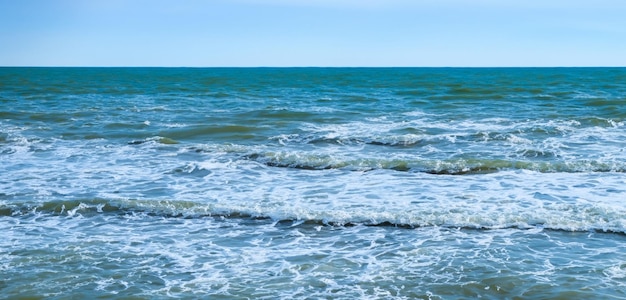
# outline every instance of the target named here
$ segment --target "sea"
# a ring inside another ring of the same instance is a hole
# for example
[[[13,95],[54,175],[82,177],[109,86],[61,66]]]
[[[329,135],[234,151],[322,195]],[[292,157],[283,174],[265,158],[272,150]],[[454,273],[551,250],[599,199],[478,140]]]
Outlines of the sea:
[[[626,68],[61,68],[0,67],[0,298],[15,299],[495,299],[626,299]]]

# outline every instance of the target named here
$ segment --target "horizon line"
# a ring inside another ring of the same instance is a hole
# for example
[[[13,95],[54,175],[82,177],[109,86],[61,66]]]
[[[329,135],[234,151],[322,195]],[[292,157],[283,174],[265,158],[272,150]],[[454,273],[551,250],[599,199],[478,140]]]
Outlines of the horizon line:
[[[262,65],[258,66],[153,66],[147,65],[143,66],[139,65],[135,66],[130,65],[108,66],[103,66],[95,65],[91,66],[87,65],[82,66],[64,65],[51,66],[25,65],[18,65],[14,66],[8,65],[0,65],[0,68],[173,68],[194,68],[198,69],[219,68],[239,68],[243,69],[248,68],[273,68],[277,69],[300,68],[362,68],[424,68],[465,68],[469,69],[492,68],[626,68],[626,65],[620,66],[619,65],[613,66],[600,65],[596,66],[296,66],[266,66]]]

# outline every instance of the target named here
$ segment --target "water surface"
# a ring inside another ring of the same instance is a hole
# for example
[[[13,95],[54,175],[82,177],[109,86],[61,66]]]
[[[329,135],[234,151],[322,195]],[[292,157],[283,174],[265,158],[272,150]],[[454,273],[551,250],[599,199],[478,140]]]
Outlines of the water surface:
[[[626,69],[622,68],[231,68],[0,68],[0,230],[5,233],[0,245],[0,293],[10,298],[21,296],[48,298],[115,297],[330,298],[430,299],[487,298],[626,298]]]

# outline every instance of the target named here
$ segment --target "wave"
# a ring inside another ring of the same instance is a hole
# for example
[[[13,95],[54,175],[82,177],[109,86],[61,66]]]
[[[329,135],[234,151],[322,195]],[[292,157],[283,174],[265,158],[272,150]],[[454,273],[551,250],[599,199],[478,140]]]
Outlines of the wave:
[[[319,137],[313,136],[302,139],[304,143],[315,145],[367,145],[393,147],[406,148],[424,146],[430,143],[428,140],[421,136],[413,134],[407,134],[403,135],[391,135],[384,137]],[[286,140],[290,138],[282,136],[277,139],[283,143]]]
[[[157,136],[152,137],[140,140],[133,140],[127,143],[130,145],[138,145],[146,143],[155,143],[169,145],[178,144],[179,142],[175,140],[170,138]]]
[[[193,138],[205,136],[218,135],[234,135],[238,136],[243,135],[247,135],[262,130],[262,128],[251,126],[231,124],[232,125],[197,125],[170,129],[162,132],[162,135],[175,139]]]
[[[85,199],[81,200],[62,200],[39,203],[0,204],[0,217],[58,216],[63,217],[91,217],[104,214],[127,215],[139,217],[243,219],[266,219],[276,222],[290,222],[335,226],[352,226],[356,225],[377,226],[389,226],[413,228],[422,227],[437,227],[479,229],[485,230],[514,228],[519,229],[527,229],[536,228],[576,232],[589,231],[626,233],[626,221],[623,217],[625,212],[611,207],[578,203],[543,206],[535,208],[522,206],[497,212],[483,210],[475,206],[444,207],[440,206],[431,209],[417,210],[355,209],[315,210],[304,207],[270,205],[266,206],[254,205],[230,205],[192,202],[194,201],[111,199]]]
[[[436,160],[432,159],[380,158],[344,158],[328,154],[318,154],[302,152],[267,152],[265,153],[253,153],[242,156],[243,159],[254,161],[272,167],[291,168],[307,170],[317,170],[340,169],[355,171],[371,171],[380,169],[446,175],[465,175],[493,173],[504,170],[525,170],[543,173],[554,173],[607,172],[626,173],[626,163],[617,161],[587,160],[554,161],[550,160],[533,161],[498,159],[465,158]],[[529,150],[519,153],[521,157],[529,158],[553,158],[554,154],[547,152]]]
[[[279,134],[267,138],[283,146],[310,147],[363,146],[378,146],[400,150],[418,151],[430,146],[448,151],[465,150],[470,148],[484,150],[486,155],[491,157],[506,156],[519,151],[524,151],[531,147],[536,154],[552,152],[551,156],[585,153],[589,154],[587,146],[605,144],[617,151],[621,151],[621,142],[624,138],[623,129],[624,121],[618,120],[590,117],[577,120],[537,120],[533,121],[493,118],[476,121],[456,121],[446,122],[425,120],[420,118],[413,120],[387,120],[387,118],[372,119],[365,122],[359,121],[342,124],[308,124],[300,128],[298,132]]]

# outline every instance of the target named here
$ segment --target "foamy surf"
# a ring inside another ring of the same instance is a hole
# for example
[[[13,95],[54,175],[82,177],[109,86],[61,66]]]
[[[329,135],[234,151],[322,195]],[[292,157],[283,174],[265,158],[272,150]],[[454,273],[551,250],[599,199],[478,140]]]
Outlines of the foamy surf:
[[[507,298],[623,298],[626,243],[626,161],[623,69],[270,69],[162,69],[0,68],[0,232],[0,292],[7,297],[58,298],[291,298],[390,299]]]
[[[217,203],[205,204],[192,201],[142,200],[131,199],[121,200],[90,199],[92,200],[55,201],[40,203],[24,203],[17,205],[0,205],[0,215],[7,217],[52,217],[94,217],[100,214],[127,215],[146,218],[227,218],[235,220],[256,219],[267,219],[277,222],[297,222],[333,226],[353,226],[357,225],[405,227],[411,228],[424,227],[438,227],[492,230],[508,228],[558,230],[577,232],[605,232],[626,233],[626,211],[618,209],[616,205],[596,204],[580,198],[571,204],[547,205],[535,202],[536,207],[528,205],[520,206],[512,205],[506,201],[499,203],[475,203],[459,205],[441,205],[435,204],[423,205],[415,204],[412,209],[397,210],[372,207],[363,207],[349,208],[341,207],[325,210],[318,210],[304,206],[296,206],[285,203],[258,205],[230,205]],[[538,194],[533,197],[540,200],[549,196]],[[482,211],[475,210],[476,204],[482,204]]]

